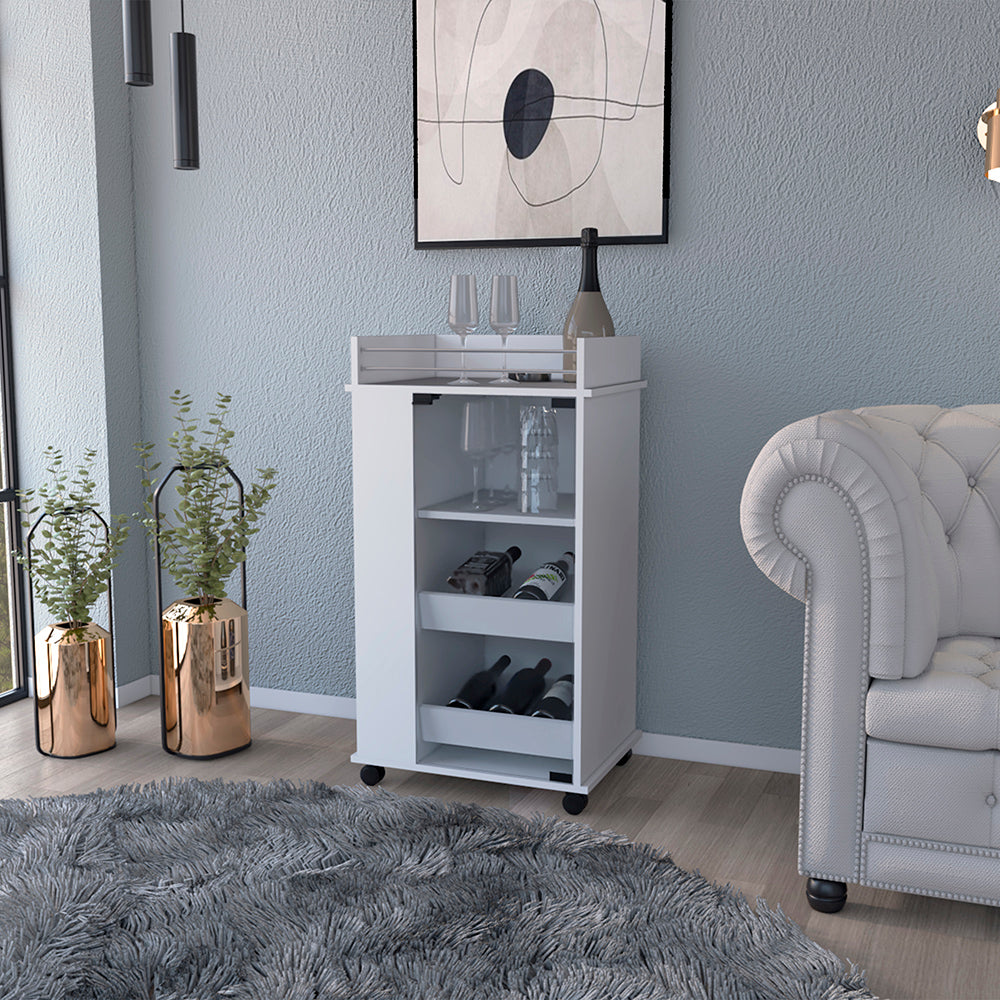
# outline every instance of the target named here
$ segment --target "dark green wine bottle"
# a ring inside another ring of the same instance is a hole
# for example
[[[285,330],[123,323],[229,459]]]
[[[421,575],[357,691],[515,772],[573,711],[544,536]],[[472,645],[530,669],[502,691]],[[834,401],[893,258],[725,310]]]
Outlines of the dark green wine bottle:
[[[542,692],[545,686],[544,677],[552,665],[551,660],[542,657],[534,668],[528,668],[518,671],[507,685],[499,699],[491,705],[489,711],[510,714],[524,714]]]
[[[481,709],[496,693],[498,678],[511,662],[510,656],[502,655],[489,669],[478,672],[468,679],[455,697],[448,702],[448,707],[468,709]]]

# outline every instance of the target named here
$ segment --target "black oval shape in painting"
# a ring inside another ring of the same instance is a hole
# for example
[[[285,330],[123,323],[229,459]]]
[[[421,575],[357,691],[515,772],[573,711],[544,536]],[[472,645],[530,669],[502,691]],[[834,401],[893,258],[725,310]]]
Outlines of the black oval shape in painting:
[[[505,102],[503,120],[504,134],[507,147],[511,154],[518,159],[526,159],[535,151],[541,142],[551,119],[554,102],[554,88],[548,77],[540,70],[529,68],[518,74],[510,85]]]

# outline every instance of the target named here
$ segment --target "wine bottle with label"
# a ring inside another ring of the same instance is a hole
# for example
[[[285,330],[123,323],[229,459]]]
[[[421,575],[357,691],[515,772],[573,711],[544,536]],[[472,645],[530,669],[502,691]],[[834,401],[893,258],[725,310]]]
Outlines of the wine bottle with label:
[[[584,338],[614,336],[614,325],[599,286],[597,264],[598,231],[593,228],[584,228],[581,234],[581,243],[583,260],[580,286],[564,324],[563,337],[565,381],[576,382],[577,357],[576,352],[578,340]]]
[[[497,681],[499,677],[511,662],[510,656],[502,655],[490,668],[478,672],[468,679],[455,697],[448,702],[448,707],[467,709],[481,709],[494,697],[497,687]]]
[[[501,596],[510,588],[512,565],[521,557],[521,550],[516,546],[511,546],[505,552],[483,551],[477,552],[449,575],[447,581],[450,586],[464,593],[486,596]]]
[[[539,705],[531,714],[536,717],[564,720],[571,720],[574,690],[573,674],[566,674],[561,677],[550,686]]]
[[[541,658],[533,668],[526,668],[518,671],[508,683],[499,699],[490,706],[489,711],[510,714],[523,714],[542,693],[545,686],[544,676],[552,665],[548,658]]]
[[[553,600],[572,574],[574,569],[575,558],[572,552],[567,551],[557,560],[544,563],[529,576],[513,595],[514,599],[540,600],[544,601]]]

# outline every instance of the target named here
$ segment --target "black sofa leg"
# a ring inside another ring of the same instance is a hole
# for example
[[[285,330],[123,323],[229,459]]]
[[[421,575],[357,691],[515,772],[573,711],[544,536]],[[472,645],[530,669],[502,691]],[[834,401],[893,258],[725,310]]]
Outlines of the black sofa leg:
[[[807,899],[811,907],[815,910],[826,913],[834,913],[840,911],[845,905],[847,896],[846,883],[815,878],[809,878],[807,883],[806,892]]]

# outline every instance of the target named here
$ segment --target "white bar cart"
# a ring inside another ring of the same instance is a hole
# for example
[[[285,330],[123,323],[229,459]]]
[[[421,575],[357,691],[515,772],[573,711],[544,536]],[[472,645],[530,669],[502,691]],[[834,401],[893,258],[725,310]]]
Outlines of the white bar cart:
[[[586,807],[588,793],[614,765],[626,763],[640,734],[636,728],[636,642],[639,437],[640,343],[636,336],[580,341],[576,383],[565,381],[560,336],[517,335],[507,338],[509,372],[547,374],[551,380],[492,385],[503,364],[498,336],[470,336],[464,361],[475,386],[450,385],[462,363],[458,338],[451,335],[352,337],[352,383],[354,499],[357,751],[350,759],[362,765],[362,781],[376,785],[389,767],[562,791],[565,811],[576,814]],[[471,508],[471,466],[459,449],[461,404],[470,398],[500,395],[556,407],[559,443],[559,503],[556,511],[522,514],[516,502],[479,511]],[[566,721],[445,707],[467,678],[506,653],[513,661],[502,679],[545,656],[553,660],[549,680],[571,672],[575,690],[573,719]],[[569,549],[575,553],[575,574],[554,602],[538,602],[458,594],[445,583],[450,572],[478,549],[504,551],[514,544],[524,553],[514,567],[514,588],[537,566]]]

